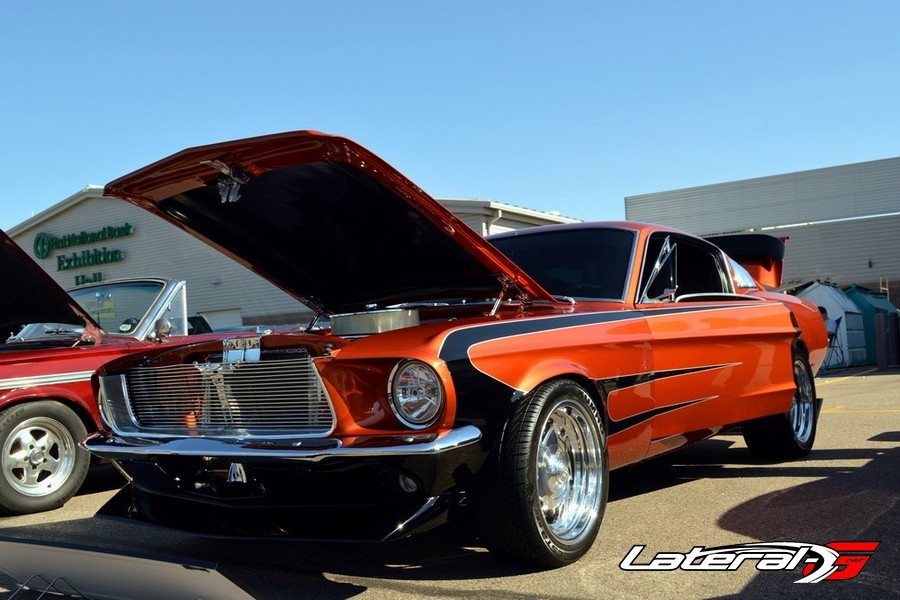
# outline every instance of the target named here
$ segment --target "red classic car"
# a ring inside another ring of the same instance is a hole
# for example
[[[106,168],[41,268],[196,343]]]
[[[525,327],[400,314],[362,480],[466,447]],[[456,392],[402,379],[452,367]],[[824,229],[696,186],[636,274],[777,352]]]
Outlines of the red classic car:
[[[815,305],[762,289],[747,271],[772,279],[780,262],[745,250],[747,270],[710,242],[667,228],[635,223],[591,223],[517,231],[485,240],[378,157],[347,139],[311,132],[296,132],[188,149],[108,184],[105,194],[123,198],[174,223],[256,271],[311,306],[319,316],[306,332],[147,349],[101,367],[96,381],[106,430],[84,441],[95,455],[114,460],[131,481],[104,509],[105,513],[203,533],[378,540],[396,539],[433,525],[464,499],[487,547],[501,554],[548,566],[567,564],[584,555],[597,535],[606,503],[609,470],[635,463],[740,425],[750,450],[771,458],[793,458],[811,451],[819,408],[812,381],[826,350],[825,330]]]
[[[89,454],[77,445],[83,438],[100,427],[100,415],[90,381],[93,371],[104,363],[140,348],[153,347],[167,335],[184,336],[190,327],[185,313],[184,282],[161,278],[130,279],[81,287],[67,294],[7,236],[0,231],[0,260],[8,291],[0,297],[0,512],[29,513],[60,507],[80,488],[89,467]]]

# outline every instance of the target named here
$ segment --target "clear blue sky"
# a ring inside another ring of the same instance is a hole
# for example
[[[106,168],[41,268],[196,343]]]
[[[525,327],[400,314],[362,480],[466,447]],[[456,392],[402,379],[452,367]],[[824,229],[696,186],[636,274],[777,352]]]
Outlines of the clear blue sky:
[[[91,184],[101,184],[185,147],[301,128],[342,134],[366,145],[436,197],[488,198],[591,220],[623,218],[624,196],[897,156],[900,152],[900,1],[777,0],[773,1],[493,2],[361,1],[204,1],[6,2],[0,10],[0,167],[0,228],[6,229]]]

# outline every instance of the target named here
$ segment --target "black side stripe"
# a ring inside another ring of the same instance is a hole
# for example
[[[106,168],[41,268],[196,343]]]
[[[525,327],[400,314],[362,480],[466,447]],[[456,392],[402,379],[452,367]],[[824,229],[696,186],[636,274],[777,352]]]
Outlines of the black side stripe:
[[[724,364],[710,365],[698,367],[660,371],[656,371],[624,376],[613,378],[596,380],[598,384],[602,385],[604,389],[608,394],[651,382],[690,374],[719,369],[736,365],[741,363],[722,363]]]
[[[724,364],[646,373],[602,380],[597,381],[608,394],[654,381],[729,367],[737,363],[724,363]],[[658,408],[619,420],[610,418],[610,435],[621,432],[627,429],[643,423],[655,417],[670,411],[687,407],[713,398],[705,398],[687,402]]]
[[[467,353],[473,345],[487,341],[539,332],[562,330],[575,327],[640,319],[673,314],[709,311],[709,306],[678,306],[645,311],[606,311],[502,321],[469,326],[451,332],[445,337],[438,353],[439,358],[445,361],[455,384],[457,395],[457,419],[468,422],[478,422],[488,426],[483,430],[492,434],[485,437],[484,444],[489,445],[496,431],[506,418],[508,409],[521,399],[523,392],[513,388],[476,369]]]
[[[685,408],[716,398],[718,396],[712,396],[674,405],[657,408],[637,415],[616,421],[610,418],[609,425],[609,435],[614,435],[636,426],[644,423],[656,417],[666,413]]]
[[[439,357],[447,362],[466,356],[469,348],[473,345],[487,341],[526,334],[557,330],[581,326],[615,322],[662,315],[703,311],[709,311],[710,307],[683,307],[659,309],[648,312],[642,311],[610,311],[506,321],[473,326],[451,332],[445,339],[439,353]]]

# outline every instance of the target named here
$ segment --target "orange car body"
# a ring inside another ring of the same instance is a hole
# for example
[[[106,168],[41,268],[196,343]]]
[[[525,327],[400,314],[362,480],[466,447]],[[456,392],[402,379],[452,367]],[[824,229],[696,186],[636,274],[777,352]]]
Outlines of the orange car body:
[[[163,346],[105,365],[96,379],[107,430],[84,443],[96,455],[115,460],[132,481],[107,512],[190,530],[270,535],[272,531],[303,537],[394,539],[426,526],[472,489],[487,461],[503,443],[504,428],[517,408],[550,382],[566,379],[585,391],[599,408],[610,469],[632,464],[749,421],[789,412],[796,392],[796,356],[816,372],[825,354],[826,333],[815,305],[765,290],[712,243],[665,227],[626,222],[567,225],[504,234],[487,241],[375,155],[346,139],[312,132],[296,132],[186,150],[111,183],[105,191],[154,212],[238,260],[312,306],[322,318],[305,331],[262,336],[240,349],[217,342]],[[294,351],[290,372],[306,374],[298,384],[268,369]],[[313,406],[313,426],[292,412],[305,403]],[[414,320],[394,325],[394,317]]]
[[[562,309],[501,309],[497,314],[385,333],[356,341],[340,350],[331,362],[321,363],[321,373],[334,398],[345,398],[347,412],[340,411],[337,431],[367,436],[382,433],[378,428],[359,428],[359,422],[372,423],[371,397],[381,395],[380,414],[391,415],[386,392],[381,394],[379,379],[360,395],[367,399],[356,403],[346,392],[347,374],[344,364],[367,364],[374,359],[385,359],[392,366],[400,354],[428,362],[442,375],[448,391],[448,410],[433,430],[450,430],[459,418],[450,365],[462,361],[511,392],[503,396],[512,402],[547,381],[564,377],[580,380],[603,396],[609,421],[610,469],[632,464],[713,435],[730,426],[765,415],[787,412],[795,390],[791,358],[797,344],[805,348],[814,371],[819,370],[828,342],[817,307],[793,296],[756,289],[743,289],[745,296],[707,302],[648,304],[579,301],[575,306]],[[605,226],[632,228],[638,233],[638,248],[651,233],[669,229],[640,223],[594,223],[566,228]],[[640,264],[636,260],[627,297],[636,298]],[[481,401],[475,400],[469,410],[477,414]]]

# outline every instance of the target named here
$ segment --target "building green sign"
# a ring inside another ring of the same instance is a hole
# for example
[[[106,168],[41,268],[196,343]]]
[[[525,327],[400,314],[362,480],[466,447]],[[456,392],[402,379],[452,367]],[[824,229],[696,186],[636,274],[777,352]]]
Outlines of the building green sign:
[[[119,249],[109,250],[105,247],[100,249],[82,250],[80,253],[74,252],[69,255],[61,255],[57,257],[57,271],[64,271],[92,267],[124,260],[124,253]]]
[[[133,235],[134,229],[132,225],[126,222],[121,226],[107,226],[97,231],[91,232],[85,231],[57,236],[42,232],[35,237],[33,248],[34,256],[39,259],[48,259],[55,250],[105,242],[110,240],[127,237]],[[88,266],[92,264],[102,264],[106,262],[116,262],[116,259],[98,259],[94,253],[99,252],[104,255],[110,252],[119,252],[118,260],[122,260],[120,251],[108,251],[104,248],[100,250],[91,250],[92,257],[83,256],[85,252],[80,255],[73,253],[66,259],[73,259],[66,264],[72,265],[77,262],[84,262],[78,266]],[[63,267],[63,261],[58,263],[58,270],[65,270],[78,267],[72,266]],[[85,262],[89,260],[100,262]],[[60,261],[64,258],[60,257]]]

